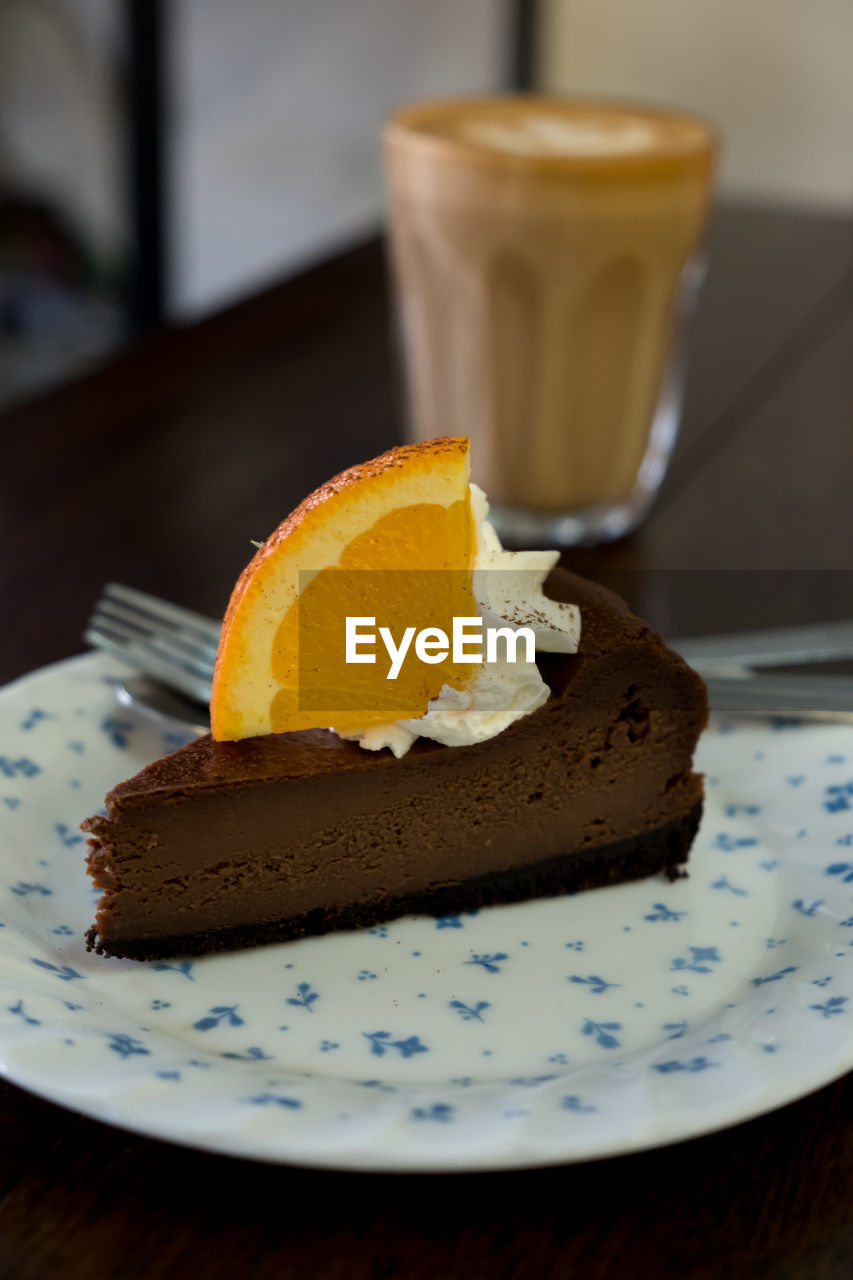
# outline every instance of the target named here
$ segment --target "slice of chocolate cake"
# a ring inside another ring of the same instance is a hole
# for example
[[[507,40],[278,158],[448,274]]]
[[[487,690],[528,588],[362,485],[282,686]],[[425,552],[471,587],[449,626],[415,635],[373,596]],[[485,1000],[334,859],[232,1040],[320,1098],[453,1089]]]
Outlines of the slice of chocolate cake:
[[[421,740],[403,757],[364,750],[328,731],[312,730],[218,743],[207,735],[143,770],[107,795],[107,816],[88,819],[90,875],[103,892],[88,943],[101,954],[142,959],[209,952],[378,923],[411,912],[438,914],[607,885],[662,873],[674,878],[687,857],[702,811],[702,778],[691,770],[694,747],[708,717],[705,690],[700,678],[615,596],[565,571],[555,570],[546,584],[549,596],[581,606],[582,652],[538,659],[551,693],[547,703],[486,742],[452,748]]]

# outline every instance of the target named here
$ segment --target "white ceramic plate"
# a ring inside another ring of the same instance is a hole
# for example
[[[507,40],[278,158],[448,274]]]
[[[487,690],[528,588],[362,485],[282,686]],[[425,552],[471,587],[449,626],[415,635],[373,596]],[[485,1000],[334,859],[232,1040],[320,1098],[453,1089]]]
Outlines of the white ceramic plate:
[[[331,1168],[437,1170],[505,1168],[580,1160],[655,1146],[738,1122],[805,1094],[853,1067],[853,729],[758,722],[716,723],[700,744],[699,764],[708,774],[708,807],[685,880],[672,885],[663,879],[445,919],[409,918],[380,928],[196,960],[141,964],[88,955],[82,934],[93,919],[94,894],[84,873],[80,819],[97,810],[110,786],[177,744],[116,705],[111,687],[121,667],[99,655],[87,655],[35,673],[0,692],[0,1065],[10,1080],[80,1112],[153,1136],[238,1155]]]

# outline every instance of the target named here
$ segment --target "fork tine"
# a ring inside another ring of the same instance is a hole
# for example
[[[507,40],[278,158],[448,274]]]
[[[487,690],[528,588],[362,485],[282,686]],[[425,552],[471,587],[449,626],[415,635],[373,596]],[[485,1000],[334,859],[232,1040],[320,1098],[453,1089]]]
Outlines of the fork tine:
[[[131,636],[137,636],[171,646],[187,656],[212,666],[216,656],[217,646],[208,640],[199,637],[199,633],[180,628],[173,628],[159,619],[127,607],[110,599],[102,598],[98,603],[90,621],[92,625],[117,629]]]
[[[209,651],[201,651],[186,644],[178,637],[148,629],[142,629],[133,623],[129,625],[118,619],[97,612],[90,621],[89,627],[93,632],[108,635],[114,642],[139,646],[139,652],[154,653],[184,670],[203,679],[211,679],[215,660]]]
[[[198,613],[149,594],[116,582],[108,582],[103,589],[101,603],[107,598],[137,610],[141,614],[173,627],[184,629],[196,635],[201,640],[216,647],[219,641],[220,624],[214,620]]]
[[[122,584],[111,582],[106,584],[90,619],[84,637],[87,642],[129,663],[147,674],[201,702],[209,703],[212,679],[220,628],[216,622],[197,613]]]
[[[138,668],[148,674],[206,704],[210,702],[212,668],[210,664],[196,663],[167,648],[160,647],[140,635],[93,624],[86,629],[84,638],[87,642]]]

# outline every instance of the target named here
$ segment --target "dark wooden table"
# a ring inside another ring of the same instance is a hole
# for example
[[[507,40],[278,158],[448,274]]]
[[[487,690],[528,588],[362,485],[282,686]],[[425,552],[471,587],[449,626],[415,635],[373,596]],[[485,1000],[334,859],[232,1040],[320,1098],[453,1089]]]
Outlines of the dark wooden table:
[[[848,1076],[793,1105],[725,1132],[657,1151],[579,1166],[486,1175],[424,1176],[353,1175],[271,1167],[180,1149],[85,1120],[5,1084],[0,1086],[0,1274],[18,1277],[342,1277],[551,1277],[773,1277],[777,1280],[848,1280],[853,1274],[853,1077]],[[298,499],[335,470],[379,452],[398,438],[397,415],[389,349],[390,322],[380,248],[374,242],[190,329],[156,335],[89,376],[0,417],[0,620],[0,680],[81,650],[80,632],[102,581],[117,578],[219,615],[253,538],[264,537]],[[609,548],[573,553],[568,561],[595,575],[620,578],[662,627],[693,631],[853,614],[853,237],[844,219],[729,208],[717,216],[712,233],[712,267],[695,331],[685,420],[675,458],[654,512],[639,534]]]

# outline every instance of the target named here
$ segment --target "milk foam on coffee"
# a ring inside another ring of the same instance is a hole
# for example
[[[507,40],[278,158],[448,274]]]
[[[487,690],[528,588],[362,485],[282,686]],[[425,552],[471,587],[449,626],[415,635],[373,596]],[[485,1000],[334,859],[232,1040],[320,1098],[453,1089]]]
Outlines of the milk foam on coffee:
[[[650,475],[650,436],[669,368],[681,276],[704,230],[715,144],[707,125],[684,114],[587,101],[518,97],[421,104],[397,112],[385,134],[393,251],[409,396],[409,431],[414,440],[453,432],[470,436],[475,479],[501,507],[560,514],[631,504],[641,474]]]
[[[459,136],[476,144],[500,151],[522,154],[583,155],[613,155],[643,152],[655,146],[658,135],[648,122],[630,119],[614,120],[567,119],[557,116],[530,113],[512,121],[469,120],[460,125]]]

